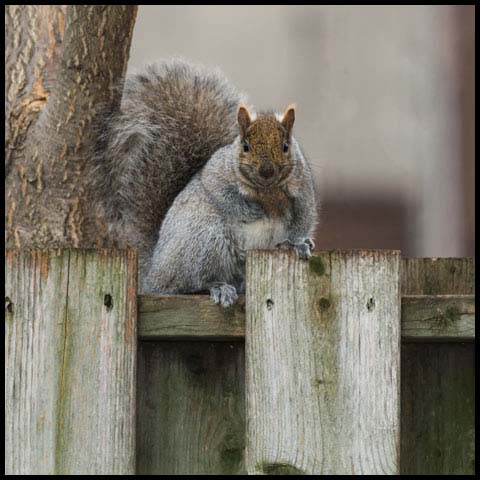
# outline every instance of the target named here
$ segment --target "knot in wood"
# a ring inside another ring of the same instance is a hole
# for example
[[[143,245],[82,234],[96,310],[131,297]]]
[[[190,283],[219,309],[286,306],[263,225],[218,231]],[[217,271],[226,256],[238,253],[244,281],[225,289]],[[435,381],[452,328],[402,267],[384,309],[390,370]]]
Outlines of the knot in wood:
[[[323,311],[327,310],[330,306],[331,304],[329,299],[327,298],[321,298],[318,303],[319,306],[322,311]]]

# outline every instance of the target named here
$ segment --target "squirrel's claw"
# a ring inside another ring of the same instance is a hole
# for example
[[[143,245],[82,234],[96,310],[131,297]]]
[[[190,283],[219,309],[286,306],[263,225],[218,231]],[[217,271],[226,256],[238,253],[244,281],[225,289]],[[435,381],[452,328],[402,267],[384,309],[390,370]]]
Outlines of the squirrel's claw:
[[[311,252],[315,250],[315,244],[312,238],[308,237],[306,239],[305,237],[304,244],[305,242],[308,246],[309,244],[310,250]]]
[[[311,251],[313,251],[315,244],[311,238],[306,238],[303,242],[299,243],[294,243],[288,239],[276,245],[277,248],[284,249],[294,249],[300,259],[307,260],[311,257]]]
[[[293,247],[297,254],[297,255],[300,259],[307,260],[311,257],[311,250],[310,246],[306,243],[301,243],[299,244],[295,244]]]
[[[226,284],[218,284],[210,288],[210,296],[212,300],[215,304],[219,304],[224,307],[228,307],[232,305],[237,301],[238,297],[236,289],[232,285]]]

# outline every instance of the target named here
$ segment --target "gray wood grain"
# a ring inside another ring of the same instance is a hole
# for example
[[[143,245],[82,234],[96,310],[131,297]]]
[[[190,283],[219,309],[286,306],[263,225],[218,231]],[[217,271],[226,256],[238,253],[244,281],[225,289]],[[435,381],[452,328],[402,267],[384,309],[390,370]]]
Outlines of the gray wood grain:
[[[232,340],[244,338],[245,328],[245,299],[242,295],[234,306],[227,308],[214,304],[208,295],[140,295],[139,300],[139,338],[147,340],[161,339],[205,339],[214,338],[215,340],[228,339]]]
[[[249,252],[247,259],[246,377],[247,432],[246,443],[246,467],[249,474],[395,474],[399,472],[400,323],[399,252],[377,251],[325,252],[305,263],[291,253]]]
[[[471,340],[475,339],[475,295],[420,295],[416,296],[402,296],[402,341],[454,341],[458,342]]]
[[[139,342],[138,377],[137,468],[137,474],[173,475],[178,474],[244,474],[245,409],[244,402],[244,342],[171,342]]]
[[[134,474],[135,426],[136,310],[136,256],[133,251],[46,251],[6,251],[6,386],[5,391],[6,413],[6,472],[12,474]]]
[[[474,294],[474,285],[475,266],[472,258],[402,258],[401,279],[401,295],[465,295]]]
[[[436,343],[404,343],[402,347],[402,403],[401,474],[473,474],[475,470],[475,429],[474,344]],[[412,259],[402,260],[402,295],[474,295],[474,263],[472,258]]]
[[[144,340],[174,339],[207,340],[234,340],[243,339],[245,335],[245,297],[240,295],[238,304],[228,309],[213,304],[208,295],[140,295],[139,300],[139,314],[138,323],[139,339]],[[408,295],[402,297],[401,326],[402,341],[472,341],[475,337],[475,300],[473,295]]]
[[[61,375],[61,360],[63,355],[66,296],[69,268],[69,254],[56,256],[52,253],[33,251],[29,254],[22,254],[17,251],[7,251],[5,269],[6,316],[5,321],[5,474],[51,474],[55,472],[56,451],[57,405],[59,398]]]

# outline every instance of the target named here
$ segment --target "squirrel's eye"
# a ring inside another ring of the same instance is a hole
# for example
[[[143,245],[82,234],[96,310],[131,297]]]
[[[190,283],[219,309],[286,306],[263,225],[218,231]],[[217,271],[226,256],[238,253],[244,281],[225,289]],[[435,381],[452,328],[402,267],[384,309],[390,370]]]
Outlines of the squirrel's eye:
[[[243,144],[243,150],[244,152],[248,152],[249,150],[249,146],[245,141]]]
[[[288,143],[284,143],[283,148],[283,152],[286,152],[284,153],[288,152],[289,147]]]

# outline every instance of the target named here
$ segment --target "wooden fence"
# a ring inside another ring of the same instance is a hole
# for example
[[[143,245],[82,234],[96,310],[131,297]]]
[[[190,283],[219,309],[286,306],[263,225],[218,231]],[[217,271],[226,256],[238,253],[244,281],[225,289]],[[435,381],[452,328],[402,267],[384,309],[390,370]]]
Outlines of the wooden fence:
[[[165,296],[136,296],[136,255],[130,251],[11,251],[6,253],[6,375],[5,379],[6,447],[6,474],[296,474],[435,474],[474,473],[474,267],[472,259],[402,259],[397,251],[345,251],[322,252],[307,263],[286,252],[249,252],[247,259],[247,293],[236,306],[226,309],[213,305],[205,295]]]

